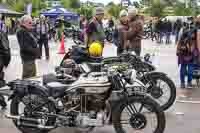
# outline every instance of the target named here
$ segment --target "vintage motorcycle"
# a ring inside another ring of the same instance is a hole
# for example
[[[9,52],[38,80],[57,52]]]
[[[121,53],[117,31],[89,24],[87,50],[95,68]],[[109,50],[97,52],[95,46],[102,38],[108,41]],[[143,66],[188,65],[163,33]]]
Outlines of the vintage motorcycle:
[[[131,53],[124,53],[117,57],[99,58],[93,58],[89,57],[87,53],[83,50],[81,50],[85,48],[74,46],[71,51],[65,54],[65,55],[63,59],[60,64],[60,66],[56,68],[56,72],[57,72],[64,67],[65,69],[64,62],[67,59],[72,59],[78,64],[80,64],[84,62],[88,62],[95,65],[96,62],[100,63],[100,62],[105,65],[107,64],[120,63],[129,62],[132,66],[132,67],[136,72],[136,78],[144,83],[148,89],[147,93],[149,93],[161,106],[161,110],[166,110],[172,106],[175,101],[176,97],[176,87],[174,83],[165,73],[161,72],[157,72],[155,67],[150,63],[150,55],[145,55],[144,60],[140,57],[138,57],[135,55]],[[99,69],[92,69],[92,65],[91,66],[92,71],[102,71]],[[133,81],[136,79],[132,79]]]
[[[130,96],[126,88],[132,88],[134,89],[138,87],[142,89],[140,85],[131,85],[127,83],[122,73],[121,73],[113,67],[109,67],[103,72],[91,72],[91,71],[81,75],[77,80],[69,84],[63,84],[59,82],[52,82],[47,84],[46,87],[35,81],[27,80],[17,80],[9,83],[8,85],[14,91],[9,100],[11,100],[11,114],[6,117],[12,119],[17,128],[24,133],[46,133],[58,127],[74,127],[82,131],[88,132],[89,131],[96,127],[102,127],[108,124],[108,122],[112,115],[112,120],[116,133],[127,133],[138,130],[156,133],[163,133],[165,128],[165,116],[159,105],[152,98],[145,94],[140,93],[136,91]],[[110,98],[113,94],[118,95],[116,101],[118,105],[111,109]],[[148,123],[153,121],[147,119],[153,117],[154,123]],[[152,124],[157,124],[152,127],[155,129],[146,129],[152,126]],[[25,105],[24,109],[20,108],[20,104]],[[126,129],[128,124],[130,125],[130,129]],[[147,116],[151,115],[151,117]]]

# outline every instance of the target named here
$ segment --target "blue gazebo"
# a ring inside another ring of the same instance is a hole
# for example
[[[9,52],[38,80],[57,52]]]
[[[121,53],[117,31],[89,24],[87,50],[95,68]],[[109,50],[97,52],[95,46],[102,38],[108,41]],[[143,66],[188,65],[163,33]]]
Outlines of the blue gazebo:
[[[54,7],[54,8],[47,11],[40,13],[43,15],[50,18],[55,19],[59,17],[60,16],[64,16],[64,19],[70,21],[75,21],[79,19],[79,15],[75,13],[69,11],[62,7]]]

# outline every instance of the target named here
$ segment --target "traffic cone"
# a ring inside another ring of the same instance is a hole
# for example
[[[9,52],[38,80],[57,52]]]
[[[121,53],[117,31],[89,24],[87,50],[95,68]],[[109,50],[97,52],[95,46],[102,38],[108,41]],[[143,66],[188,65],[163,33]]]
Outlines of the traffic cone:
[[[58,54],[65,54],[65,50],[64,41],[64,33],[62,33],[60,46]]]

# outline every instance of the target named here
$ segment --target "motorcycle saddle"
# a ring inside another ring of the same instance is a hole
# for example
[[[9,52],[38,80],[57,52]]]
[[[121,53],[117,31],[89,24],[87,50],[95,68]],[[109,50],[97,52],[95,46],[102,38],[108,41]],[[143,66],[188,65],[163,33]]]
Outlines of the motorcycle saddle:
[[[65,94],[64,93],[68,88],[70,86],[61,83],[59,82],[50,82],[49,84],[48,82],[46,86],[48,89],[51,97],[52,96],[55,98],[60,97]]]

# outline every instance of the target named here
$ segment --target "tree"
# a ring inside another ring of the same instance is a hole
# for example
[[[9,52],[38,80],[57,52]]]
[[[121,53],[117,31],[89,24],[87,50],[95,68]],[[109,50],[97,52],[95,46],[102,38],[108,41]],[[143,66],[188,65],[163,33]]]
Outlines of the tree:
[[[164,12],[164,9],[166,6],[162,1],[158,0],[152,0],[149,7],[147,8],[146,8],[145,12],[151,15],[151,16],[158,17],[162,17]]]
[[[12,9],[19,12],[24,12],[25,6],[26,5],[32,3],[32,8],[33,16],[38,16],[40,12],[41,9],[45,9],[46,7],[45,0],[3,0],[5,4],[11,8]]]
[[[195,14],[194,10],[190,7],[189,8],[185,8],[185,4],[183,3],[178,2],[180,3],[176,4],[176,6],[174,8],[174,12],[176,16],[191,16]]]
[[[133,4],[136,8],[140,8],[140,6],[139,2],[133,2]]]
[[[74,10],[75,8],[75,10],[79,8],[80,8],[80,0],[61,0],[62,5],[65,7],[65,8]]]
[[[119,16],[119,14],[121,10],[121,6],[119,5],[117,5],[112,2],[110,3],[106,6],[108,14],[116,18],[120,17]]]
[[[87,19],[88,20],[90,20],[91,19],[93,15],[94,7],[90,6],[82,6],[77,10],[77,14],[78,13],[85,16]]]
[[[34,16],[38,16],[39,15],[41,10],[46,8],[45,0],[32,0],[32,15]]]

